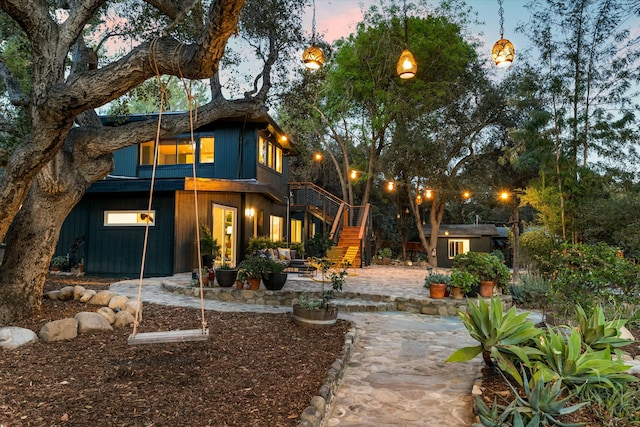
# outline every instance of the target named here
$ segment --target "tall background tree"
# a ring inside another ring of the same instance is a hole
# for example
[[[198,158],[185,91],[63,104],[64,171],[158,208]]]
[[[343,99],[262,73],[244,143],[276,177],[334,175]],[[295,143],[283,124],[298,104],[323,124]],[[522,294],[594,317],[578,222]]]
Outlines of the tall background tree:
[[[11,103],[4,110],[26,118],[23,127],[14,129],[14,143],[5,149],[8,154],[0,184],[0,241],[6,241],[6,251],[0,270],[0,324],[30,315],[39,310],[45,275],[65,217],[92,183],[106,176],[112,170],[114,150],[155,138],[156,122],[138,122],[114,128],[103,128],[94,110],[127,94],[155,76],[164,75],[188,79],[210,79],[212,91],[211,101],[200,107],[196,125],[223,117],[257,117],[266,114],[265,100],[271,85],[269,67],[277,63],[279,50],[298,48],[299,25],[288,17],[299,16],[303,1],[285,0],[268,4],[279,9],[264,20],[264,33],[250,32],[258,23],[249,13],[243,24],[252,40],[267,37],[261,52],[266,71],[259,75],[253,90],[242,98],[231,100],[223,96],[219,76],[221,62],[229,37],[237,32],[244,0],[220,0],[208,2],[153,1],[111,2],[100,0],[58,2],[1,0],[3,44],[0,48],[0,71],[5,98]],[[177,114],[163,120],[161,134],[168,135],[186,131],[189,127],[189,114]],[[102,56],[100,30],[103,36],[116,37],[123,49],[115,56]],[[128,17],[119,20],[118,29],[106,28],[112,16]],[[246,6],[260,8],[264,2],[250,1]],[[13,54],[18,50],[19,60]]]
[[[541,54],[529,64],[540,76],[540,99],[545,99],[542,109],[548,113],[546,123],[538,120],[541,116],[536,117],[537,135],[547,140],[555,157],[553,166],[542,171],[545,193],[558,202],[561,239],[575,242],[584,240],[586,230],[581,227],[580,213],[591,207],[595,195],[588,190],[593,181],[593,174],[622,177],[631,172],[637,175],[637,115],[639,39],[629,26],[628,17],[639,12],[632,2],[609,0],[580,0],[568,3],[554,0],[529,3],[532,18],[524,29]],[[554,186],[557,190],[554,196],[551,190]],[[536,197],[538,203],[544,198]]]

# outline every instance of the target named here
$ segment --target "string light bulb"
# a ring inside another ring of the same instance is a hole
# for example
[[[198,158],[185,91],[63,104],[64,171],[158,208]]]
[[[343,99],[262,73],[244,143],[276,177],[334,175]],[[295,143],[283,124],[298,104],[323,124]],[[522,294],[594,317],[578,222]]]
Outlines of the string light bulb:
[[[393,181],[389,181],[387,184],[387,187],[388,191],[393,191],[395,187],[394,183]]]
[[[426,190],[425,191],[425,198],[427,199],[431,199],[432,197],[432,190],[428,189]]]
[[[352,169],[350,173],[350,178],[354,180],[358,178],[358,174],[356,170],[354,169]]]

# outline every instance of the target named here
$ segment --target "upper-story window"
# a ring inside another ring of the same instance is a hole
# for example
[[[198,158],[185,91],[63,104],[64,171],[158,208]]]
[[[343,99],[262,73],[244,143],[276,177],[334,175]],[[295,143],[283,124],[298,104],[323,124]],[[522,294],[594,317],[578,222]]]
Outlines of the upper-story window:
[[[190,138],[164,138],[159,141],[158,150],[158,165],[166,165],[193,164],[195,155],[194,147],[192,146]],[[200,163],[213,163],[214,159],[214,137],[210,136],[206,137],[201,137],[195,141],[197,146],[199,142],[199,147]],[[154,153],[154,141],[150,141],[140,144],[139,165],[153,165]]]
[[[259,163],[272,169],[279,173],[282,173],[283,152],[282,149],[270,141],[267,140],[261,136],[259,139],[259,143],[258,152]]]

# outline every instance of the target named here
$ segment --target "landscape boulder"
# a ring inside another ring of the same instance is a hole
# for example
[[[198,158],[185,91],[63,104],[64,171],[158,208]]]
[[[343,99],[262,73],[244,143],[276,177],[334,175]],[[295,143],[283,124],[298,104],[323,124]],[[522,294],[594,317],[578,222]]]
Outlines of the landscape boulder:
[[[107,290],[102,290],[104,291],[97,292],[88,302],[89,304],[107,306],[112,297],[116,294],[115,293]]]
[[[105,319],[110,323],[108,324],[113,324],[116,318],[116,313],[111,308],[107,307],[102,307],[97,310],[97,314],[98,313],[105,317]]]
[[[64,301],[70,300],[74,298],[74,287],[72,286],[66,286],[61,289],[60,288],[59,300]]]
[[[18,327],[4,327],[0,329],[0,348],[5,349],[13,349],[32,342],[37,341],[38,337],[32,330]]]
[[[42,341],[50,342],[76,338],[77,334],[77,321],[73,318],[67,318],[49,322],[43,326],[38,334],[38,335]]]
[[[116,327],[127,326],[133,323],[134,321],[134,316],[128,312],[126,311],[121,311],[115,314],[115,320],[112,326]]]
[[[81,293],[79,300],[81,302],[87,302],[91,300],[96,294],[96,291],[94,290],[85,290],[85,291]]]
[[[77,330],[78,334],[87,334],[104,332],[109,331],[114,331],[111,325],[104,316],[98,313],[94,312],[79,312],[75,317],[78,324]]]
[[[129,300],[128,297],[119,295],[114,295],[110,300],[108,304],[108,307],[112,309],[120,309],[124,308],[124,307]]]

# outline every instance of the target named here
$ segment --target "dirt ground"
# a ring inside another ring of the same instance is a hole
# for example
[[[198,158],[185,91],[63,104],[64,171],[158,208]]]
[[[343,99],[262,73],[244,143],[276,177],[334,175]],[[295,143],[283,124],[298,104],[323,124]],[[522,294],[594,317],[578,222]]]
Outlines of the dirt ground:
[[[0,423],[3,427],[28,426],[244,426],[296,426],[299,416],[320,388],[330,366],[339,355],[351,324],[339,320],[336,327],[318,330],[297,327],[289,314],[262,314],[205,312],[210,335],[209,342],[200,342],[127,346],[130,328],[117,329],[112,333],[81,335],[71,341],[48,343],[39,342],[13,350],[0,351]],[[200,328],[200,310],[145,305],[140,332]],[[37,331],[48,321],[72,316],[81,311],[95,311],[97,307],[76,302],[44,300],[44,313],[37,318],[13,324]],[[104,289],[112,280],[91,278],[74,278],[50,275],[45,290],[58,289],[67,285],[81,284],[90,289]]]

